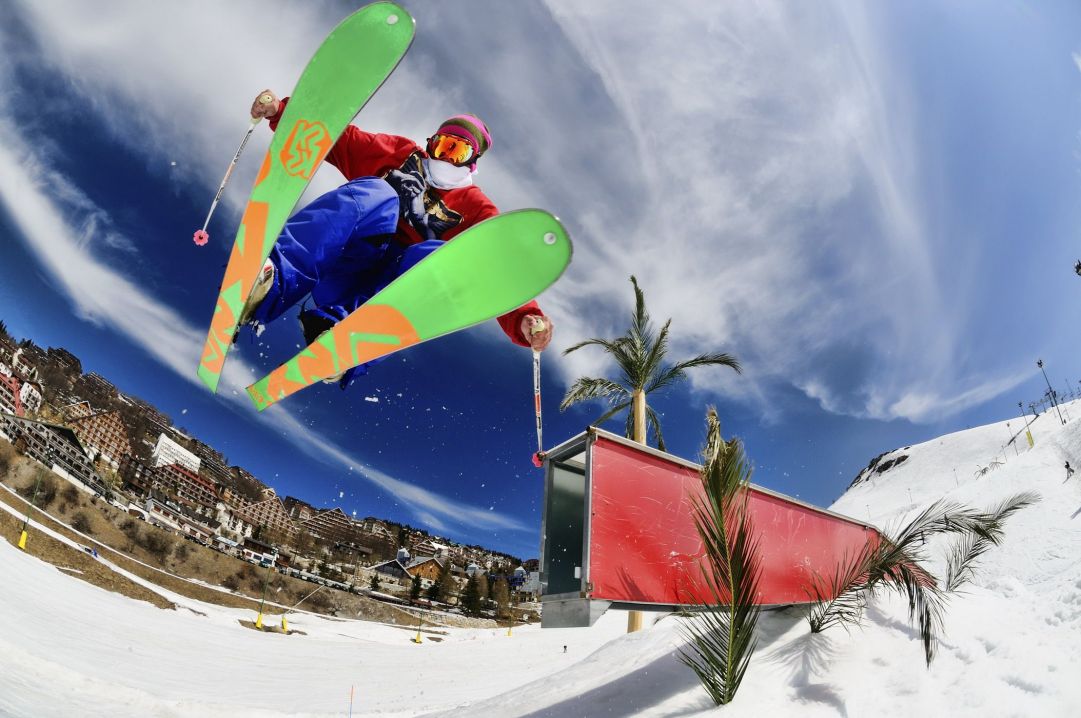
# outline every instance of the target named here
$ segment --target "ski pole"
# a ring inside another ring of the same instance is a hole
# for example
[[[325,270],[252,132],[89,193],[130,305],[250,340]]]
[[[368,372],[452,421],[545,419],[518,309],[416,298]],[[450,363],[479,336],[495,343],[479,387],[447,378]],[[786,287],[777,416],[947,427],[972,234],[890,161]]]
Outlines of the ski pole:
[[[239,158],[261,118],[254,118],[250,120],[250,125],[231,162],[227,169],[215,196],[202,228],[194,233],[193,240],[196,245],[203,246],[210,240],[206,229],[223,193],[231,174],[238,162]],[[272,97],[267,93],[258,98],[261,103],[266,104],[272,101]]]
[[[535,409],[535,415],[538,449],[532,458],[534,466],[540,468],[543,464],[542,418],[541,408],[540,377],[540,353],[533,350],[533,374]]]

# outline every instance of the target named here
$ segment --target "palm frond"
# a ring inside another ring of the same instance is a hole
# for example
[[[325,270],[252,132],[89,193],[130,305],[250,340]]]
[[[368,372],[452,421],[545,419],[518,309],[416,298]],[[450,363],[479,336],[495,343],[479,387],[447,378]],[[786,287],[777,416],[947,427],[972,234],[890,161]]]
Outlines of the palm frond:
[[[862,618],[866,602],[866,580],[877,551],[877,542],[868,541],[859,551],[845,553],[832,572],[825,577],[817,573],[812,574],[810,585],[803,588],[813,603],[806,610],[812,633],[818,633],[834,626],[858,625]]]
[[[669,367],[659,374],[653,376],[645,391],[649,393],[665,388],[670,385],[684,381],[686,377],[686,370],[700,366],[714,365],[729,366],[741,374],[741,368],[738,361],[726,353],[714,353],[700,355],[689,360],[683,361]]]
[[[942,632],[946,598],[944,592],[937,587],[933,577],[915,560],[910,557],[904,557],[893,565],[887,573],[889,580],[879,584],[905,596],[909,605],[909,618],[918,624],[920,634],[924,647],[926,664],[929,666],[935,655],[938,639]]]
[[[957,591],[961,586],[972,581],[976,574],[976,563],[980,558],[994,547],[1000,545],[1004,535],[1004,521],[1018,511],[1039,501],[1039,495],[1033,492],[1025,492],[1007,498],[988,512],[979,515],[979,525],[961,535],[949,549],[947,557],[947,572],[945,582],[945,590],[949,592]]]
[[[995,545],[999,545],[1004,535],[1004,521],[1018,511],[1039,502],[1041,498],[1038,493],[1029,491],[1014,495],[1005,499],[989,511],[982,515],[986,520],[983,527],[989,538]]]
[[[668,319],[655,338],[651,338],[649,345],[645,349],[642,368],[643,386],[647,383],[651,377],[655,376],[660,369],[662,363],[668,352],[668,337],[672,320]]]
[[[680,362],[672,368],[684,370],[698,366],[715,365],[728,366],[738,373],[742,374],[742,368],[738,360],[733,356],[727,353],[706,353],[685,361]]]
[[[886,591],[900,594],[908,600],[909,618],[918,625],[925,652],[925,660],[928,666],[933,660],[943,624],[946,598],[935,577],[922,565],[926,560],[921,548],[927,535],[955,531],[943,518],[951,512],[958,517],[967,517],[971,511],[955,503],[939,501],[928,507],[894,536],[884,537],[869,568],[866,586],[871,593]]]
[[[662,432],[659,418],[653,409],[647,405],[646,409],[647,419],[647,436],[648,434],[648,428],[652,427],[655,436],[657,441],[657,448],[661,451],[667,451]]]
[[[650,316],[646,308],[644,293],[638,284],[635,277],[631,275],[630,280],[633,286],[635,294],[635,312],[632,320],[631,335],[641,338],[648,332],[648,328],[650,324]]]
[[[603,424],[622,410],[627,409],[631,406],[631,401],[628,400],[614,406],[608,411],[592,423],[593,425],[598,426]]]
[[[627,390],[619,384],[604,378],[580,377],[572,385],[564,397],[560,405],[560,410],[564,411],[572,405],[585,401],[602,398],[612,400],[612,397],[622,397],[628,394]]]
[[[649,384],[643,389],[647,394],[655,392],[686,380],[686,373],[675,367],[668,367],[660,374],[652,377]]]
[[[882,591],[896,593],[907,598],[910,618],[918,627],[923,645],[927,666],[933,661],[942,629],[948,593],[972,578],[976,560],[1002,540],[1004,520],[1016,512],[1038,501],[1040,496],[1030,491],[1007,498],[988,512],[979,512],[955,502],[937,501],[926,508],[900,529],[883,536],[878,543],[851,557],[846,556],[829,577],[814,576],[806,592],[816,603],[808,614],[813,633],[835,625],[846,625],[860,621],[867,596]],[[922,549],[927,537],[943,534],[960,534],[948,557],[945,588],[940,588],[936,579],[923,565],[926,559]]]
[[[645,384],[645,376],[643,372],[643,364],[638,346],[634,341],[627,339],[621,342],[612,353],[613,359],[620,370],[623,383],[634,390]]]
[[[564,350],[563,354],[566,355],[581,348],[594,345],[602,347],[605,351],[610,353],[614,352],[616,345],[620,342],[625,341],[625,338],[621,337],[614,340],[608,340],[597,338],[591,338],[578,343]]]

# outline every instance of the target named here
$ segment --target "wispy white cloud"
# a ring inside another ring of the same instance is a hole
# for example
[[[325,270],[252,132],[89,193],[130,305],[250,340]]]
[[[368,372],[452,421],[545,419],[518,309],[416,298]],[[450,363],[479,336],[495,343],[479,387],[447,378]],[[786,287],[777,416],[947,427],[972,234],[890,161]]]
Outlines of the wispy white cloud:
[[[591,186],[591,203],[614,205],[626,214],[584,210],[579,222],[587,241],[578,243],[573,281],[554,289],[550,303],[563,311],[563,346],[580,337],[610,335],[623,329],[634,304],[626,276],[637,274],[655,318],[673,317],[672,354],[680,358],[709,348],[734,352],[747,368],[742,378],[720,368],[691,375],[697,389],[745,399],[766,415],[783,409],[771,388],[786,383],[802,389],[827,410],[856,415],[924,421],[955,413],[972,402],[950,399],[966,378],[942,370],[958,352],[970,305],[943,301],[920,174],[938,169],[920,165],[920,142],[912,128],[917,109],[904,76],[897,75],[882,55],[881,31],[858,7],[825,3],[683,3],[655,13],[622,12],[622,3],[578,3],[553,0],[547,4],[587,70],[595,74],[625,138],[620,148],[604,148],[632,155],[649,212],[637,213],[607,192],[601,177],[564,177],[573,186]],[[599,352],[582,351],[563,364],[567,377],[603,371]],[[831,372],[828,365],[844,351],[862,355],[865,374]],[[1016,378],[1006,370],[983,387],[1007,386]],[[588,116],[574,124],[589,139]]]
[[[918,110],[907,79],[888,58],[873,11],[846,3],[722,3],[688,0],[654,12],[628,12],[626,3],[553,0],[541,6],[495,7],[473,30],[499,25],[498,41],[444,47],[433,41],[434,25],[453,27],[453,12],[417,3],[419,44],[363,113],[367,127],[423,138],[436,116],[487,102],[496,120],[496,144],[477,178],[502,207],[544,205],[560,214],[576,235],[576,260],[566,278],[541,298],[557,322],[556,351],[584,337],[613,335],[624,328],[633,304],[627,275],[638,275],[656,318],[673,317],[672,354],[680,358],[711,349],[735,352],[747,369],[741,378],[721,368],[692,374],[696,389],[742,399],[766,414],[784,410],[774,391],[779,384],[799,387],[832,412],[925,420],[949,415],[965,404],[950,400],[971,379],[949,370],[978,295],[945,301],[924,186],[932,167],[914,129]],[[65,74],[81,103],[105,119],[120,141],[146,156],[151,169],[176,161],[175,175],[182,186],[206,186],[208,200],[243,129],[248,98],[265,85],[285,92],[338,15],[304,6],[243,3],[147,4],[57,2],[22,4],[45,60]],[[567,379],[610,369],[599,352],[583,351],[550,363]],[[257,163],[244,163],[225,198],[234,212],[245,197]],[[531,139],[539,127],[552,134],[558,151],[538,154]],[[846,352],[860,355],[858,375],[829,370]],[[340,179],[331,169],[317,175],[311,193],[327,189]],[[1002,369],[986,386],[1011,382],[1014,372]],[[261,152],[269,135],[261,130],[249,152]]]

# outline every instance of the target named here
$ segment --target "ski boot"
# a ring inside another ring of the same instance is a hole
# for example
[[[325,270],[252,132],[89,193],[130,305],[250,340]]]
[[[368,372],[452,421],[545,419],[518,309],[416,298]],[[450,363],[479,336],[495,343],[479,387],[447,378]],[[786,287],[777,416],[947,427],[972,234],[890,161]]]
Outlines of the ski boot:
[[[299,319],[304,336],[305,342],[309,345],[315,342],[320,336],[333,327],[336,323],[321,312],[314,310],[302,310],[299,315]],[[326,384],[338,384],[344,390],[355,373],[354,368],[326,378],[321,381]]]

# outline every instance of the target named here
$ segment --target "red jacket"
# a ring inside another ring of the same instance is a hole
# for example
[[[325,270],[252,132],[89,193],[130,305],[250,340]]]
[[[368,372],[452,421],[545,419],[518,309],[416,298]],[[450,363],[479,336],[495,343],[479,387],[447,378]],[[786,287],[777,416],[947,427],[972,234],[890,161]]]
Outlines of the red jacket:
[[[474,185],[442,191],[426,183],[420,163],[428,154],[411,139],[400,136],[365,132],[350,123],[325,159],[334,166],[350,181],[360,177],[383,177],[402,195],[404,184],[423,184],[424,221],[412,221],[404,200],[395,240],[404,245],[416,244],[427,239],[449,240],[466,229],[498,213],[498,209],[478,186]],[[530,343],[521,335],[521,320],[528,315],[545,316],[534,300],[521,307],[497,318],[502,329],[515,344],[528,347]],[[284,98],[277,114],[268,118],[271,129],[275,131],[288,98]]]

